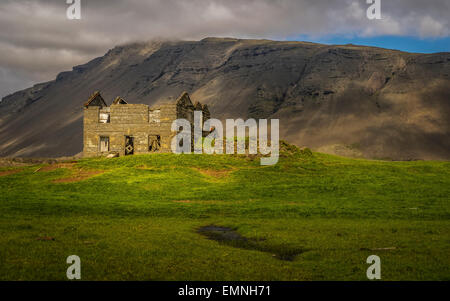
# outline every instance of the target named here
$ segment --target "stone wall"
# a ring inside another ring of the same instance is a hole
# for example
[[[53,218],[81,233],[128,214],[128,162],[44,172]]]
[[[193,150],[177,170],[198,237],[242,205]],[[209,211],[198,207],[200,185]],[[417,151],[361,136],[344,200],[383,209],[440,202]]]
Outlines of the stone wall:
[[[105,107],[85,105],[84,112],[84,123],[83,138],[84,146],[83,153],[85,157],[99,156],[113,154],[125,155],[126,136],[133,137],[134,150],[133,154],[138,154],[154,152],[154,149],[149,150],[152,141],[159,137],[159,146],[158,152],[171,152],[171,142],[176,133],[171,131],[171,123],[178,118],[184,118],[192,122],[194,107],[191,102],[187,93],[183,93],[175,102],[158,105],[150,108],[147,104],[113,104],[109,107]],[[109,139],[109,149],[101,151],[100,143],[101,137],[108,137],[103,139]],[[110,113],[109,122],[104,123],[106,113]],[[159,114],[159,122],[155,119]]]

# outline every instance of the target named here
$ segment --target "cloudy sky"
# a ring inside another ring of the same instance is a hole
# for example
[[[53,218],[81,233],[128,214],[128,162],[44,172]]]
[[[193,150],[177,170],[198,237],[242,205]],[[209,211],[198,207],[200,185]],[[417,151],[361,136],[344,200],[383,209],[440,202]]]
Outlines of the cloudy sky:
[[[148,40],[157,38],[195,40],[210,36],[223,36],[243,38],[265,38],[279,40],[303,40],[326,43],[349,43],[370,45],[416,52],[427,52],[450,51],[450,0],[381,0],[381,20],[368,20],[366,13],[368,7],[367,0],[145,0],[81,0],[81,20],[70,20],[66,18],[67,0],[0,0],[0,97],[37,83],[54,79],[56,74],[101,55],[116,45],[134,41]]]

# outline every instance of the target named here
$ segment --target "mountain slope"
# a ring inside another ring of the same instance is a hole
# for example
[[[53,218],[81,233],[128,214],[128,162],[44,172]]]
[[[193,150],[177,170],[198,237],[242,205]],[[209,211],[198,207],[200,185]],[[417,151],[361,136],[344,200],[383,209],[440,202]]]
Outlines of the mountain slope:
[[[0,156],[59,156],[76,154],[82,150],[82,105],[93,91],[100,90],[109,103],[118,94],[131,103],[152,104],[170,97],[175,97],[183,91],[188,91],[193,99],[209,105],[213,117],[226,118],[280,118],[280,136],[293,143],[308,146],[321,151],[380,158],[403,159],[450,159],[450,127],[448,118],[450,111],[450,53],[414,54],[378,48],[351,45],[333,46],[302,42],[280,42],[265,40],[248,40],[208,38],[200,41],[159,41],[132,44],[113,48],[103,57],[97,58],[84,65],[74,67],[72,71],[60,73],[55,80],[13,94],[4,98],[0,104]]]

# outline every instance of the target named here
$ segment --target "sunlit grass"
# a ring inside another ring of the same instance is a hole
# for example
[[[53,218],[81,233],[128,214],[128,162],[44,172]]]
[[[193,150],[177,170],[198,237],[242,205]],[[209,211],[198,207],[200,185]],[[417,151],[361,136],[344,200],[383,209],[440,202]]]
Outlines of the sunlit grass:
[[[112,279],[160,280],[366,280],[366,259],[371,253],[380,256],[382,264],[382,280],[420,280],[429,279],[450,280],[450,203],[450,162],[392,162],[349,159],[286,148],[276,166],[260,166],[258,158],[224,155],[184,155],[164,154],[142,155],[108,159],[82,159],[72,167],[40,172],[39,166],[20,167],[21,171],[0,176],[1,195],[0,200],[0,280],[62,280],[66,278],[66,257],[76,253],[82,260],[82,280]],[[218,225],[235,229],[242,235],[258,242],[258,247],[246,249],[216,242],[197,233],[196,229],[206,225]],[[283,248],[304,250],[291,261],[283,261],[264,249],[283,252]],[[79,171],[102,171],[79,181],[58,183],[58,179],[74,179]],[[396,247],[392,250],[370,251],[382,247]],[[55,240],[37,240],[41,237],[51,237]]]

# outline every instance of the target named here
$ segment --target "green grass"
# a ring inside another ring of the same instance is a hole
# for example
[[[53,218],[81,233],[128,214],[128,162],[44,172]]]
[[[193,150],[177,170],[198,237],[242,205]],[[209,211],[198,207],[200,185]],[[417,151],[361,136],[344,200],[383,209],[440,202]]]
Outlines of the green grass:
[[[346,159],[287,147],[277,166],[259,166],[259,158],[224,155],[184,155],[164,154],[144,155],[107,159],[82,159],[72,168],[62,168],[46,171],[38,166],[20,167],[21,172],[0,176],[0,280],[66,280],[67,256],[75,254],[81,257],[82,280],[366,280],[367,256],[374,254],[381,257],[381,280],[450,280],[450,162],[390,162]],[[199,228],[208,225],[231,227],[251,242],[251,248],[218,242],[196,232]],[[81,171],[105,171],[80,181],[60,183],[56,180],[76,176]],[[302,250],[292,261],[280,260],[276,255],[291,250]],[[370,249],[396,247],[391,251]],[[55,240],[37,240],[49,236]],[[0,168],[1,172],[12,168]]]

